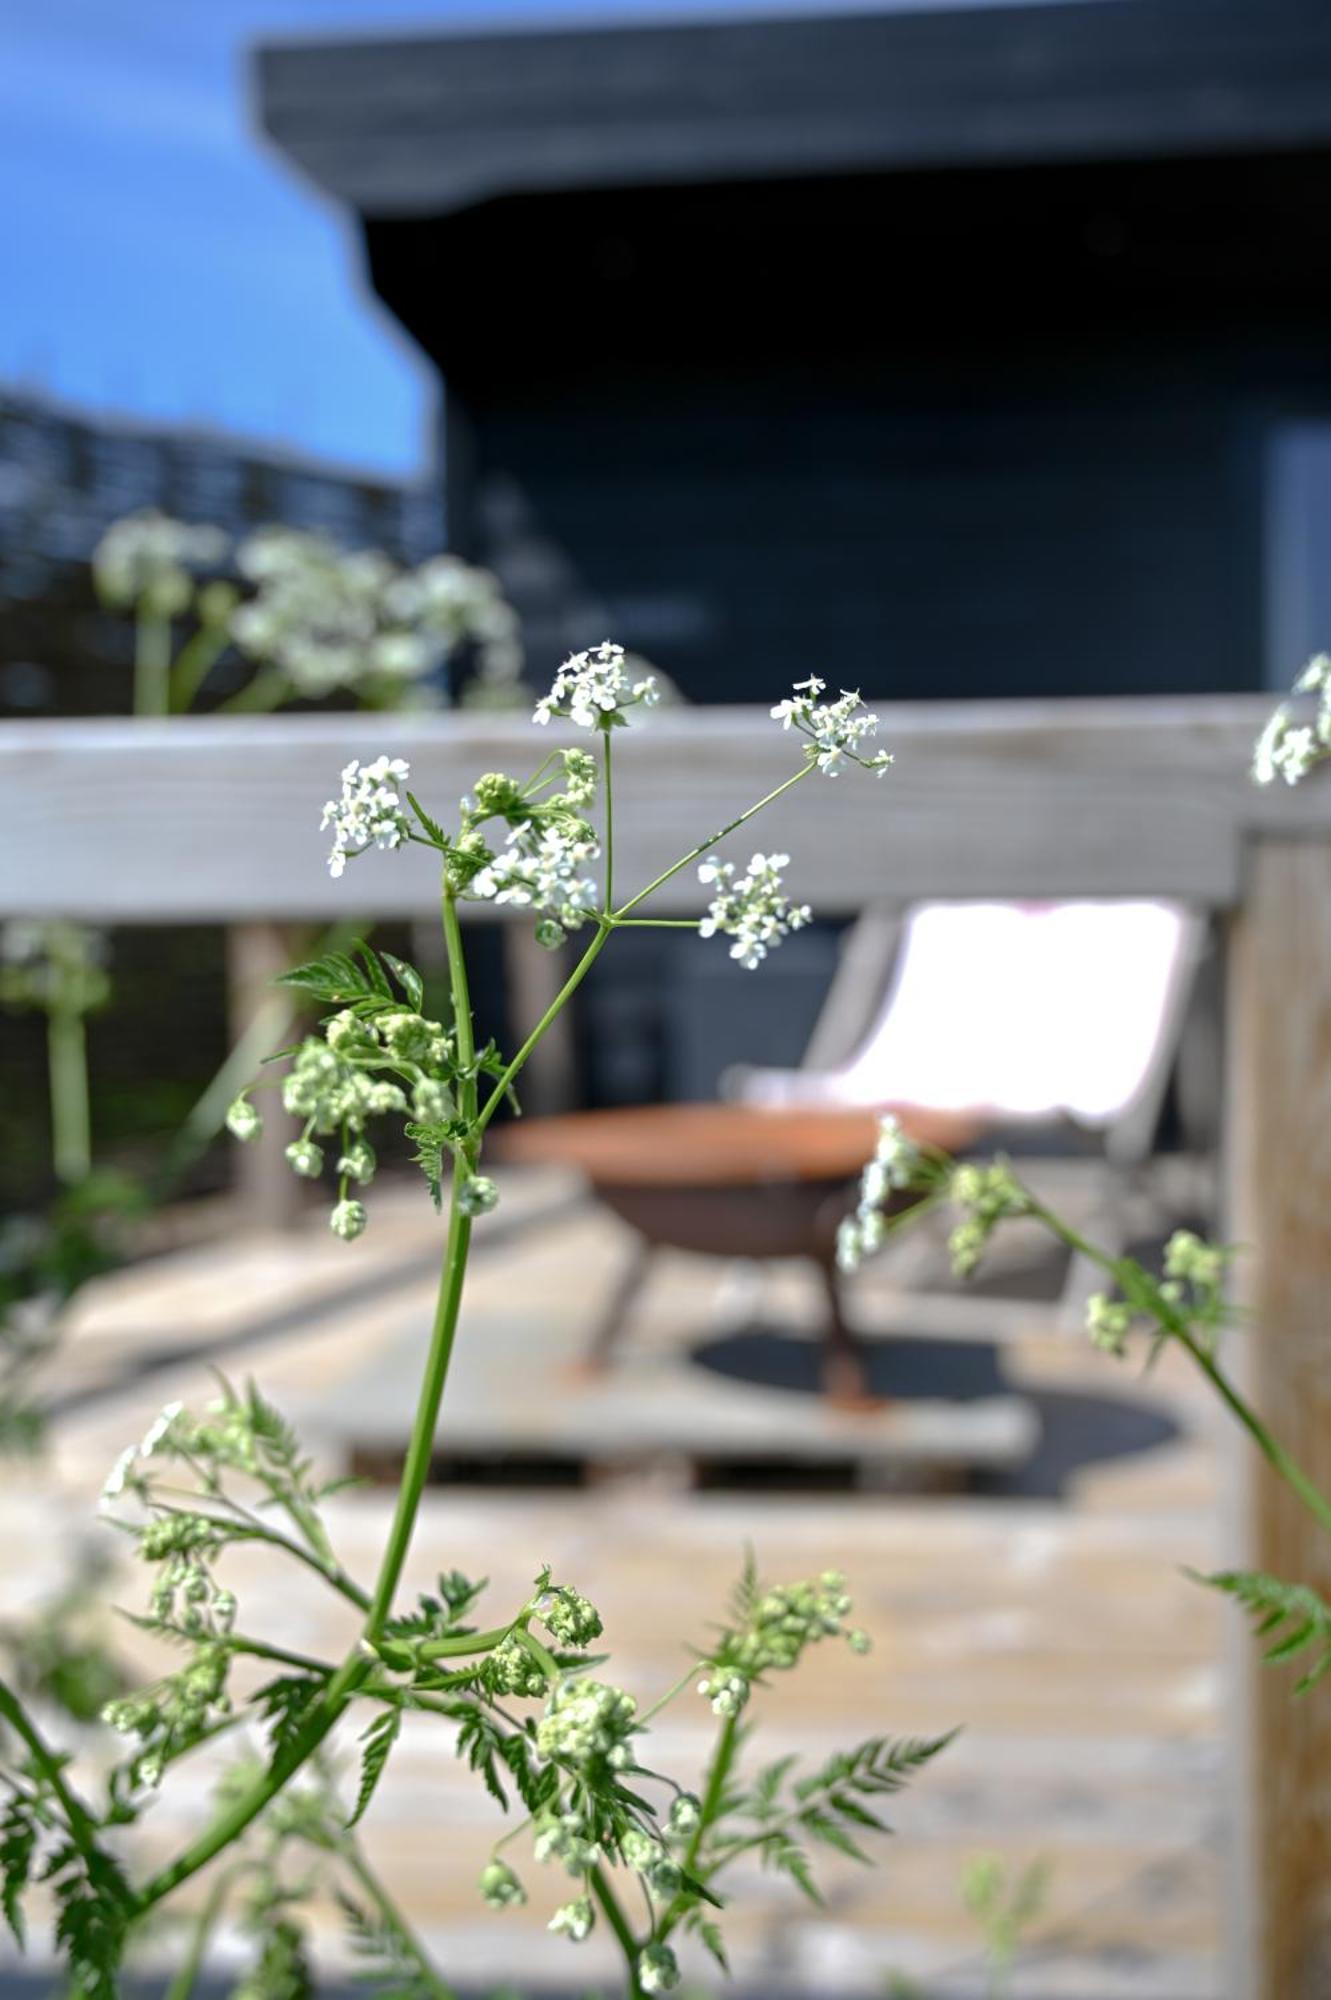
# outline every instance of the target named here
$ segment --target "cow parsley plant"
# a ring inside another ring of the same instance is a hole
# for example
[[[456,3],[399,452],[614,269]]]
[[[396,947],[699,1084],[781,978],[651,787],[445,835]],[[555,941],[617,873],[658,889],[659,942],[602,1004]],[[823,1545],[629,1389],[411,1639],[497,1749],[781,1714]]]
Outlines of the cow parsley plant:
[[[820,1844],[860,1859],[886,1800],[946,1741],[874,1738],[800,1773],[787,1757],[746,1779],[742,1756],[763,1689],[819,1643],[868,1648],[839,1573],[767,1586],[748,1563],[727,1616],[699,1638],[677,1683],[650,1699],[616,1680],[597,1608],[574,1582],[541,1568],[522,1602],[480,1615],[484,1586],[453,1567],[413,1603],[401,1591],[456,1341],[466,1337],[463,1304],[471,1235],[495,1209],[499,1191],[483,1162],[488,1128],[540,1040],[619,929],[660,923],[728,938],[739,961],[752,967],[811,914],[785,897],[781,856],[756,855],[745,871],[713,857],[717,844],[810,774],[856,762],[875,725],[851,695],[824,707],[798,689],[792,724],[809,738],[805,756],[783,783],[625,898],[613,882],[613,734],[652,704],[656,691],[609,642],[566,662],[534,720],[587,732],[591,741],[556,748],[530,777],[483,773],[446,824],[414,794],[407,760],[388,754],[349,764],[324,812],[333,875],[418,844],[436,855],[450,994],[436,1019],[416,968],[363,942],[294,969],[285,983],[320,1008],[319,1024],[232,1105],[227,1125],[241,1143],[263,1129],[260,1090],[276,1090],[293,1172],[331,1183],[330,1229],[349,1244],[367,1228],[380,1122],[400,1123],[446,1225],[430,1343],[390,1527],[373,1576],[355,1576],[336,1546],[323,1509],[329,1487],[285,1419],[256,1387],[222,1381],[200,1407],[171,1403],[110,1470],[103,1507],[135,1553],[148,1585],[137,1623],[168,1645],[158,1676],[113,1698],[105,1714],[122,1747],[109,1769],[75,1770],[1,1681],[0,1712],[13,1744],[0,1837],[3,1908],[20,1943],[29,1887],[53,1897],[72,1990],[87,2000],[114,2000],[125,1945],[196,1876],[210,1884],[187,1963],[198,1970],[215,1926],[232,1915],[257,1955],[238,1992],[264,1997],[310,1990],[300,1898],[278,1866],[288,1849],[303,1856],[307,1882],[338,1895],[356,1948],[389,1991],[446,2000],[452,1991],[355,1841],[397,1744],[408,1730],[443,1727],[506,1821],[477,1861],[477,1899],[501,1911],[523,1903],[530,1869],[549,1869],[568,1887],[550,1924],[552,1951],[607,1933],[621,1956],[627,2000],[676,1988],[684,1939],[726,1964],[721,1918],[731,1868],[754,1858],[816,1895],[807,1849]],[[543,1020],[513,1052],[481,1038],[474,1020],[461,911],[478,901],[511,906],[552,950],[577,933],[583,949]],[[257,1627],[237,1591],[229,1559],[239,1545],[304,1569],[338,1597],[356,1629],[340,1658],[316,1657]],[[214,1812],[146,1873],[129,1865],[124,1835],[186,1760],[217,1744],[235,1746],[232,1768]],[[688,1699],[711,1711],[716,1735],[705,1769],[683,1784],[653,1756],[652,1723],[672,1703]],[[658,889],[700,861],[711,906],[684,925],[642,913]],[[360,1759],[354,1802],[339,1801],[332,1772],[354,1743]],[[449,579],[427,579],[447,602]]]

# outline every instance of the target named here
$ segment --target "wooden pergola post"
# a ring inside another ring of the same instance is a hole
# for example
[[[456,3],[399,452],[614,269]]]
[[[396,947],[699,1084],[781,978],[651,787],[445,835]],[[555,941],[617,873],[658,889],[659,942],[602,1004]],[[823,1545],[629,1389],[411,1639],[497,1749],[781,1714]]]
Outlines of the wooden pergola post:
[[[1252,842],[1242,904],[1232,926],[1230,978],[1229,1234],[1242,1249],[1236,1268],[1247,1314],[1246,1331],[1235,1336],[1235,1361],[1254,1403],[1276,1436],[1324,1491],[1331,1492],[1331,838],[1265,838]],[[1266,1668],[1246,1633],[1240,1673],[1249,1731],[1246,1749],[1248,1874],[1252,1887],[1234,1992],[1259,2000],[1322,2000],[1331,1992],[1331,1682],[1296,1699],[1291,1668]],[[1241,1477],[1247,1545],[1233,1560],[1312,1587],[1331,1600],[1331,1541],[1244,1439]]]
[[[263,1131],[247,1145],[233,1148],[235,1178],[244,1223],[251,1228],[282,1229],[294,1227],[302,1211],[302,1185],[284,1159],[284,1148],[292,1133],[291,1121],[260,1099],[260,1109],[265,1113]],[[230,926],[226,932],[230,1030],[233,1045],[239,1041],[262,1010],[273,1010],[274,982],[295,962],[291,925],[275,922],[253,921]]]

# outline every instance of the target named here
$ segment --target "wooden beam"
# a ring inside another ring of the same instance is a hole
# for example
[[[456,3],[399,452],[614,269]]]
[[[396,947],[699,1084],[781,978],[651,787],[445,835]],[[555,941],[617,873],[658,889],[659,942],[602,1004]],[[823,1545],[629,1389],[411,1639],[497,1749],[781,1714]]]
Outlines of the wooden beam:
[[[1331,786],[1259,792],[1245,778],[1253,739],[1270,705],[1262,697],[897,705],[882,707],[883,735],[897,761],[885,778],[813,776],[724,848],[743,858],[756,847],[790,851],[792,890],[824,915],[847,914],[887,898],[1160,894],[1225,908],[1240,900],[1246,838],[1255,831],[1331,830]],[[445,820],[458,796],[485,770],[528,771],[561,737],[516,717],[346,716],[0,723],[0,799],[9,836],[0,842],[0,915],[71,916],[109,922],[294,920],[354,915],[359,905],[385,917],[424,915],[436,905],[436,868],[425,849],[360,858],[339,883],[328,878],[319,814],[346,761],[387,750],[411,759],[413,789]],[[640,884],[798,767],[798,745],[760,710],[711,708],[657,712],[617,741],[618,881]],[[691,868],[653,900],[657,914],[692,913],[700,902]]]
[[[258,101],[266,130],[316,183],[371,216],[441,215],[503,194],[883,171],[906,168],[1286,151],[1325,145],[1331,134],[1331,17],[1308,0],[1142,0],[1077,4],[898,9],[741,21],[266,45],[257,54]]]
[[[1253,1402],[1275,1435],[1325,1492],[1331,1492],[1331,1000],[1331,840],[1261,840],[1252,852],[1244,907],[1234,929],[1231,963],[1232,1081],[1228,1154],[1232,1238],[1244,1246],[1237,1270],[1249,1316],[1239,1358]],[[1249,1725],[1244,1806],[1253,1896],[1244,1924],[1246,1965],[1232,1990],[1282,2000],[1320,2000],[1331,1991],[1331,1707],[1322,1688],[1302,1701],[1293,1696],[1291,1670],[1264,1667],[1245,1633],[1244,1667]],[[1248,1536],[1245,1563],[1331,1596],[1331,1541],[1243,1440],[1241,1447]]]

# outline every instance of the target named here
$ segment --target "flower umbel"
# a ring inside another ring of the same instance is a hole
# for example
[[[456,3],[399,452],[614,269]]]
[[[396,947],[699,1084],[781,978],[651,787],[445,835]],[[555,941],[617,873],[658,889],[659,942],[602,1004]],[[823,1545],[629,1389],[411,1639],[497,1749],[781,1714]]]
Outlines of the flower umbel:
[[[839,1225],[837,1237],[837,1261],[842,1271],[853,1271],[868,1256],[880,1248],[886,1235],[885,1207],[894,1192],[908,1190],[919,1182],[925,1162],[920,1149],[906,1134],[895,1114],[884,1114],[879,1121],[879,1134],[875,1153],[862,1172],[857,1209]]]
[[[1292,787],[1331,754],[1331,655],[1319,654],[1309,662],[1293,686],[1294,696],[1317,695],[1317,708],[1309,721],[1297,721],[1288,703],[1280,703],[1272,714],[1259,737],[1253,753],[1252,776],[1257,784],[1267,786],[1279,777]]]
[[[769,949],[813,919],[808,905],[792,905],[783,893],[781,870],[789,865],[790,855],[754,853],[744,874],[737,877],[735,864],[710,858],[699,866],[699,880],[715,890],[708,912],[699,924],[699,935],[705,938],[720,934],[733,938],[730,955],[748,969],[755,969],[767,955]]]
[[[862,746],[878,732],[879,718],[864,709],[859,692],[842,690],[836,701],[822,702],[827,683],[814,675],[795,685],[793,695],[774,705],[770,712],[773,719],[780,721],[784,729],[794,729],[810,739],[807,755],[825,775],[836,776],[846,760],[881,775],[893,761],[890,753],[880,750],[869,756],[861,755]]]
[[[558,670],[549,693],[537,702],[532,719],[543,726],[555,717],[565,718],[585,729],[604,729],[624,722],[623,710],[636,704],[653,705],[660,699],[656,683],[652,675],[632,682],[626,668],[624,648],[607,640],[593,649],[572,654]]]
[[[322,828],[333,827],[334,839],[327,866],[335,878],[343,874],[348,859],[374,846],[384,849],[399,847],[409,835],[409,821],[402,807],[399,787],[405,787],[410,771],[406,761],[382,755],[364,767],[355,758],[343,769],[341,797],[326,802],[320,824]]]

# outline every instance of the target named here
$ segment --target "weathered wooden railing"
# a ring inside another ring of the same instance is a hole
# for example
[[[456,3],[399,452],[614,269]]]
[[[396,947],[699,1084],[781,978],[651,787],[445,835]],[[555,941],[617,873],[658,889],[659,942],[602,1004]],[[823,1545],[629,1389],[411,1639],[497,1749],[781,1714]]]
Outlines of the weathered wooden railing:
[[[883,897],[1165,894],[1219,913],[1228,947],[1227,1232],[1246,1247],[1240,1268],[1251,1330],[1236,1339],[1256,1402],[1319,1483],[1331,1487],[1331,777],[1291,792],[1254,790],[1246,766],[1264,703],[1229,699],[888,707],[885,733],[898,761],[885,780],[810,780],[742,840],[792,851],[792,887],[825,913],[850,912]],[[440,812],[484,769],[526,770],[551,741],[520,720],[356,717],[6,724],[0,731],[0,914],[67,915],[113,922],[182,921],[256,925],[345,914],[354,898],[389,916],[432,909],[438,885],[425,852],[357,863],[349,883],[327,878],[317,810],[347,758],[388,750],[412,759],[414,789]],[[1234,1994],[1310,2000],[1331,1990],[1331,1687],[1292,1703],[1287,1678],[1258,1671],[1247,1648],[1243,1894],[1235,1896]],[[617,739],[619,882],[641,881],[791,770],[795,746],[758,711],[663,712]],[[1331,1593],[1331,1551],[1250,1454],[1235,1452],[1247,1559]],[[663,913],[696,908],[696,885],[685,873],[659,895]]]

